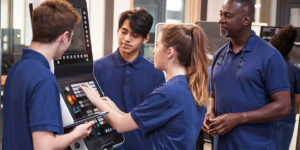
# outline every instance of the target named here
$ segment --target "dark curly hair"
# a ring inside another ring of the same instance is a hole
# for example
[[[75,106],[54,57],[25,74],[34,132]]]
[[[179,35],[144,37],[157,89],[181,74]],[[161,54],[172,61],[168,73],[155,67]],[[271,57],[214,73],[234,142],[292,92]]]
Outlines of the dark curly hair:
[[[271,37],[270,43],[281,53],[285,60],[287,60],[289,59],[288,55],[290,52],[294,44],[294,42],[297,36],[297,33],[296,28],[291,25],[289,25],[284,27],[283,27],[280,31]]]

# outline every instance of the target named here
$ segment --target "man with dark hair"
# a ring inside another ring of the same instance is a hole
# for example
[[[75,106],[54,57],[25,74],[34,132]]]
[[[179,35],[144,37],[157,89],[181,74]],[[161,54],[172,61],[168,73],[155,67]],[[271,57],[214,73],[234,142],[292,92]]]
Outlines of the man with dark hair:
[[[214,149],[217,150],[275,150],[275,140],[274,133],[276,125],[275,119],[288,115],[290,110],[290,89],[287,70],[284,60],[278,51],[268,43],[257,36],[254,31],[250,31],[254,13],[254,3],[250,0],[225,0],[220,11],[220,33],[225,36],[230,38],[229,42],[223,46],[215,53],[212,64],[210,82],[210,97],[205,120],[203,125],[203,129],[214,136]]]
[[[71,4],[63,0],[47,0],[33,11],[32,21],[33,39],[28,49],[23,49],[23,54],[20,60],[16,62],[10,70],[5,84],[4,91],[3,109],[4,113],[3,140],[2,150],[21,150],[44,149],[63,149],[76,140],[82,139],[89,135],[91,131],[91,126],[95,123],[93,121],[77,126],[70,133],[64,134],[61,112],[60,103],[59,87],[55,77],[50,70],[49,61],[52,59],[59,59],[70,45],[73,34],[74,25],[80,21],[80,17]]]
[[[295,122],[295,113],[299,113],[300,93],[300,69],[293,65],[289,62],[289,57],[288,55],[292,49],[293,46],[297,36],[297,30],[292,25],[288,25],[281,29],[277,34],[273,35],[270,41],[271,44],[281,53],[285,60],[288,72],[289,80],[290,84],[291,104],[291,106],[290,115],[286,117],[278,119],[277,122],[275,135],[276,143],[276,150],[288,150],[290,145],[290,144],[293,134]]]
[[[117,32],[119,48],[114,53],[97,60],[94,64],[94,74],[105,95],[111,98],[122,111],[127,113],[142,102],[158,85],[165,82],[163,72],[155,69],[153,64],[140,55],[140,51],[139,51],[143,44],[147,43],[150,37],[149,32],[153,22],[153,17],[149,12],[143,9],[135,9],[133,10],[129,10],[122,13],[119,19],[119,23]],[[125,133],[125,143],[118,149],[135,150],[143,149],[143,136],[141,130],[137,130]]]

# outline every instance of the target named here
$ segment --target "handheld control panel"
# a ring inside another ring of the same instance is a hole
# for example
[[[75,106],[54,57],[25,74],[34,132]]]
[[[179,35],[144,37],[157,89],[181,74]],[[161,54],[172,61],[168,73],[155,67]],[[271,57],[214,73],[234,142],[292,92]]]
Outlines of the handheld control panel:
[[[61,98],[60,102],[62,111],[63,125],[65,128],[65,132],[70,132],[72,126],[92,117],[95,117],[96,123],[93,125],[91,134],[83,140],[77,141],[71,144],[70,148],[74,150],[85,150],[87,149],[94,150],[111,149],[120,145],[124,142],[123,134],[117,133],[100,114],[99,116],[98,110],[88,99],[79,86],[83,83],[87,83],[98,92],[100,96],[105,96],[94,77],[93,72],[93,61],[89,28],[88,15],[87,8],[85,0],[66,0],[71,3],[82,18],[79,24],[75,25],[73,38],[70,46],[61,59],[54,61],[54,73],[58,81],[60,88]]]
[[[95,108],[87,98],[83,91],[79,88],[80,84],[86,83],[90,85],[95,90],[99,93],[94,81],[86,81],[82,82],[76,82],[70,83],[68,84],[64,83],[60,85],[62,90],[63,96],[66,101],[69,111],[71,111],[72,117],[73,117],[75,121],[82,119],[88,116],[93,115],[93,113],[98,112],[97,108]],[[100,95],[103,96],[103,94]]]
[[[98,110],[88,99],[84,93],[79,86],[84,83],[88,84],[99,93],[100,96],[104,96],[101,89],[91,75],[76,76],[68,78],[63,78],[58,80],[60,87],[62,99],[61,97],[61,103],[63,118],[64,127],[67,127],[91,116],[98,112]],[[121,144],[124,140],[123,135],[116,132],[107,122],[102,116],[95,117],[96,123],[93,125],[91,134],[87,138],[82,141],[78,141],[71,144],[71,149],[77,150],[88,149],[109,149],[117,146]],[[65,128],[65,132],[67,132],[73,128]]]

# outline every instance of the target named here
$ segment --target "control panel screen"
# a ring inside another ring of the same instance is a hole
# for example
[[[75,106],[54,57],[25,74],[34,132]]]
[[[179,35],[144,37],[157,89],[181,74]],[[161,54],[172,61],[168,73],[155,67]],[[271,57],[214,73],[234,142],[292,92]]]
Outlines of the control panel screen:
[[[79,23],[75,25],[74,29],[74,33],[69,49],[68,47],[68,51],[85,51],[86,49],[85,45],[84,32],[84,28],[82,18]],[[82,10],[78,8],[76,8],[76,10],[82,17]]]

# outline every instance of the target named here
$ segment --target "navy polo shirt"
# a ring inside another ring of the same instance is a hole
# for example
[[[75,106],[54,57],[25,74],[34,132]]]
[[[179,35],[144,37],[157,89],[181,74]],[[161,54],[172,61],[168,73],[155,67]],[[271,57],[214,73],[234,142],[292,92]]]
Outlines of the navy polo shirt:
[[[285,117],[278,119],[278,121],[286,122],[294,124],[295,122],[295,103],[294,94],[300,94],[300,69],[288,62],[286,62],[286,64],[288,72],[289,79],[290,85],[291,103],[291,110],[289,115]]]
[[[49,64],[45,57],[39,53],[29,49],[24,49],[23,54],[20,60],[16,62],[10,70],[4,87],[3,114],[4,118],[2,150],[32,150],[33,148],[32,133],[36,131],[47,131],[54,132],[58,134],[63,134],[63,128],[60,105],[59,90],[56,78],[50,70]]]
[[[252,31],[251,35],[246,44],[236,55],[232,50],[230,41],[216,52],[213,62],[214,64],[212,73],[212,77],[210,81],[211,90],[213,90],[215,95],[215,115],[218,116],[223,114],[245,112],[258,109],[266,105],[271,102],[270,95],[282,91],[289,91],[290,89],[287,70],[286,67],[285,62],[280,53],[273,47],[271,45],[260,38]],[[275,121],[269,121],[271,122],[252,124],[246,124],[238,126],[234,128],[224,135],[219,135],[214,137],[214,149],[219,150],[245,150],[274,149],[274,137]]]
[[[98,60],[94,64],[94,74],[105,95],[115,102],[119,109],[125,112],[129,112],[135,107],[141,103],[157,86],[165,82],[165,78],[163,72],[154,68],[154,65],[139,54],[139,55],[134,61],[129,63],[124,60],[121,56],[118,49],[112,54],[108,55]],[[124,133],[125,139],[125,143],[120,146],[119,149],[125,149],[129,150],[134,149],[136,150],[143,149],[142,140],[143,140],[143,136],[140,130],[135,130],[133,131]]]
[[[134,120],[138,126],[143,132],[145,136],[144,145],[144,149],[155,150],[161,149],[180,150],[194,150],[199,133],[201,129],[206,111],[205,107],[200,107],[194,103],[194,99],[188,85],[187,77],[183,75],[179,75],[174,77],[167,82],[156,89],[150,94],[144,102],[132,110],[131,115]]]

